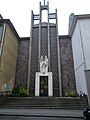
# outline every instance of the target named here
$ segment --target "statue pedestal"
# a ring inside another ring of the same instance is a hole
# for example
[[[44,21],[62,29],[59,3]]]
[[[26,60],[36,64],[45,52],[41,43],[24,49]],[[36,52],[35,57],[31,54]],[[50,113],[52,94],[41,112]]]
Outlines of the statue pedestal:
[[[44,74],[40,72],[36,72],[35,81],[35,96],[40,96],[40,88],[41,90],[40,85],[40,77],[43,77],[41,78],[45,77],[49,78],[47,79],[48,81],[48,87],[47,85],[48,89],[48,96],[53,96],[53,85],[52,76],[52,72],[48,72]]]

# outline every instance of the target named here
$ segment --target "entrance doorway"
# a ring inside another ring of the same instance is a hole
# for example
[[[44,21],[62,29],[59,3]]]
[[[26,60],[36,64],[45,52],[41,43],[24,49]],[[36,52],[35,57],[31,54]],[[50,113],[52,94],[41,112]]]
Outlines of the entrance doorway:
[[[40,96],[48,96],[48,76],[40,76]]]
[[[53,83],[52,76],[52,72],[48,72],[47,74],[39,73],[41,72],[36,72],[35,81],[35,96],[53,96]]]

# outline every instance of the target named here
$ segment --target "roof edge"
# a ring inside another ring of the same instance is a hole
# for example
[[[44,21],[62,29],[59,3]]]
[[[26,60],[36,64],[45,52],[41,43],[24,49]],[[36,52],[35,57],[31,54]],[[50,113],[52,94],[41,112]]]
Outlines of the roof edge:
[[[78,19],[85,19],[90,18],[90,14],[84,14],[80,15],[74,15],[74,18],[69,32],[69,35],[72,36],[74,29],[76,25]]]
[[[15,33],[15,35],[19,41],[20,39],[20,38],[14,26],[10,20],[11,19],[0,19],[0,23],[5,23],[9,24],[9,25],[14,33]]]
[[[20,37],[20,41],[26,40],[30,40],[30,37]]]
[[[62,39],[71,38],[70,35],[59,35],[59,39]]]

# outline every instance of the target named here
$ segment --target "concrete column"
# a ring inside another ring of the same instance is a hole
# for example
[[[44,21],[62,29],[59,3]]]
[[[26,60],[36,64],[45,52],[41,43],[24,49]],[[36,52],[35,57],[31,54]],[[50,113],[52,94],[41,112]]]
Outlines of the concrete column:
[[[40,14],[39,21],[39,44],[38,48],[39,46],[38,51],[38,71],[40,71],[40,63],[39,62],[41,54],[41,26],[42,14],[41,5],[41,1],[40,3],[40,12],[39,16]]]
[[[53,85],[52,76],[52,72],[49,72],[48,77],[48,96],[53,96]]]
[[[47,12],[48,16],[47,14],[48,18],[48,54],[49,66],[49,73],[50,71],[50,31],[49,18],[49,1],[47,1],[47,4],[48,8]]]
[[[30,72],[31,60],[31,50],[32,42],[32,38],[33,26],[34,21],[33,18],[33,11],[31,11],[31,26],[30,39],[29,52],[29,56],[28,69],[28,74],[27,87],[27,91],[29,95],[29,91],[30,79]]]
[[[1,48],[0,53],[0,59],[1,59],[3,48],[4,40],[6,28],[6,22],[3,26],[3,30],[2,34],[1,43],[0,50]],[[1,65],[1,61],[0,63]]]
[[[56,25],[57,37],[57,44],[58,56],[58,63],[59,75],[59,82],[60,92],[60,96],[62,96],[62,88],[61,75],[61,71],[60,58],[60,50],[59,46],[60,48],[59,43],[58,30],[58,25],[57,12],[57,8],[56,11]]]
[[[40,86],[40,78],[38,72],[36,73],[35,86],[35,96],[40,96],[39,94],[40,92],[40,88],[39,90]]]

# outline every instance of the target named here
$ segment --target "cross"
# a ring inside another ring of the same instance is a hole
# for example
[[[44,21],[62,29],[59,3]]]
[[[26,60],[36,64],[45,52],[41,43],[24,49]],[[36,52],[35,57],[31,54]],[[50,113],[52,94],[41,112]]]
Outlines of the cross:
[[[44,1],[44,7],[45,5],[45,0]]]

